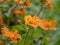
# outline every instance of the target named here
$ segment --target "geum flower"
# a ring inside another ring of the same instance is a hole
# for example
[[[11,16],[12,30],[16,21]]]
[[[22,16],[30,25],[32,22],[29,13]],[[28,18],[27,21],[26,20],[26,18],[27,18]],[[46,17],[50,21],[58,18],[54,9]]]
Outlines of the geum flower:
[[[36,27],[38,26],[39,19],[36,15],[32,17],[32,16],[29,15],[24,17],[25,23],[26,24],[30,26],[35,28]]]
[[[21,41],[21,37],[16,30],[14,32],[10,32],[8,28],[6,27],[2,28],[2,31],[1,31],[4,37],[11,40],[11,41],[17,43],[20,39]]]
[[[53,3],[52,5],[53,0],[46,0],[44,4],[46,6],[50,9],[53,9],[54,7]]]
[[[23,10],[19,11],[21,10],[15,10],[14,13],[15,14],[21,15],[19,14],[25,14],[26,12],[24,8]]]
[[[54,7],[54,5],[53,4],[49,4],[46,6],[50,9],[53,9]]]
[[[0,15],[0,25],[4,24],[3,23],[3,19]]]
[[[41,20],[40,24],[39,25],[42,29],[46,30],[50,30],[48,29],[52,30],[56,30],[56,26],[55,28],[56,24],[56,23],[57,22],[53,21]]]
[[[52,2],[54,0],[45,0],[48,2]]]
[[[18,3],[18,5],[25,7],[23,6],[28,7],[30,6],[30,0],[24,0],[26,1],[22,0],[16,0],[14,1]]]
[[[30,5],[30,0],[26,0],[26,6],[29,7]]]
[[[53,20],[51,21],[43,20],[39,19],[36,15],[32,17],[33,16],[27,15],[29,16],[25,16],[24,21],[25,19],[25,24],[30,25],[28,26],[34,27],[34,28],[38,26],[42,28],[44,30],[50,30],[48,29],[52,30],[56,30],[56,26],[55,28],[56,24],[57,23]]]
[[[0,0],[0,3],[4,3],[6,1],[4,0]]]
[[[20,5],[24,4],[23,3],[23,0],[15,0],[15,2],[16,2]]]
[[[22,39],[20,33],[19,35],[17,30],[16,30],[13,32],[14,38],[10,39],[13,41],[11,42],[17,42]]]
[[[0,40],[0,45],[2,45],[2,40]]]

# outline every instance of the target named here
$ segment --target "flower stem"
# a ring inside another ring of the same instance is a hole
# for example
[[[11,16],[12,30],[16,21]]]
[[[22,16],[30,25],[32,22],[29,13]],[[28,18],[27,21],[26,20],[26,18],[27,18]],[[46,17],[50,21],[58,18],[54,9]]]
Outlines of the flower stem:
[[[14,4],[8,11],[9,16],[13,11],[14,9],[17,5],[18,4]]]
[[[12,13],[14,9],[17,5],[18,4],[13,5],[8,11],[8,16],[9,14],[8,19],[8,24],[9,26],[10,16]]]
[[[26,43],[30,30],[28,30],[26,34],[26,36],[24,40],[24,45],[26,45]]]
[[[42,5],[38,13],[38,17],[39,15],[40,14],[44,7],[44,5]]]

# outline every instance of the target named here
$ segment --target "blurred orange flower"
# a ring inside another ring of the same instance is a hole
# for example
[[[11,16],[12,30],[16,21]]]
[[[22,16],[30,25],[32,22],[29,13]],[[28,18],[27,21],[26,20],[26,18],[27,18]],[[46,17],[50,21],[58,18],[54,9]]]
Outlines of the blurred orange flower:
[[[27,16],[25,16],[24,21],[25,19],[25,24],[29,25],[33,27],[37,27],[38,25],[38,23],[36,23],[40,20],[39,19],[37,16],[33,16],[33,17],[29,15]]]
[[[0,0],[0,3],[4,3],[6,1],[4,0]]]
[[[15,2],[16,2],[20,5],[24,4],[23,3],[23,0],[15,0]]]
[[[26,0],[26,6],[29,7],[30,5],[30,0]]]
[[[10,39],[13,40],[11,41],[16,43],[20,40],[22,40],[21,35],[17,33],[19,32],[16,30],[13,32],[14,38]]]
[[[12,38],[13,37],[13,33],[9,32],[9,29],[6,27],[2,28],[2,31],[1,31],[3,35],[7,38]]]
[[[17,30],[13,31],[15,32],[10,32],[8,28],[6,27],[2,28],[2,31],[1,31],[4,37],[5,36],[7,38],[11,39],[11,41],[16,43],[23,38],[20,37],[22,36],[20,35],[19,35]]]
[[[16,10],[15,9],[14,14],[25,14],[27,12],[24,10],[20,10],[22,11]]]
[[[49,4],[48,7],[49,9],[53,9],[54,5],[53,7],[53,4]]]
[[[42,20],[40,25],[39,25],[42,29],[46,30],[50,30],[48,29],[52,30],[56,30],[56,29],[55,25],[56,27],[56,22],[54,21],[49,21],[49,22],[46,20]]]
[[[30,0],[24,0],[26,1],[22,0],[15,0],[15,3],[16,1],[19,5],[25,7],[23,6],[28,7],[30,6]],[[25,3],[24,4],[24,2],[25,2]]]
[[[0,45],[2,45],[2,40],[0,40]]]
[[[52,2],[54,0],[45,0],[48,2]]]
[[[54,5],[52,3],[53,0],[45,0],[47,1],[43,4],[46,6],[50,9],[53,9],[54,7]]]
[[[3,24],[3,19],[0,15],[0,25]]]
[[[35,27],[39,26],[43,29],[46,30],[50,30],[48,29],[52,30],[56,30],[56,26],[55,28],[56,24],[56,23],[53,19],[53,21],[41,20],[36,16],[36,15],[32,17],[33,16],[27,15],[29,16],[25,16],[24,21],[25,19],[25,24],[29,25],[33,27]]]

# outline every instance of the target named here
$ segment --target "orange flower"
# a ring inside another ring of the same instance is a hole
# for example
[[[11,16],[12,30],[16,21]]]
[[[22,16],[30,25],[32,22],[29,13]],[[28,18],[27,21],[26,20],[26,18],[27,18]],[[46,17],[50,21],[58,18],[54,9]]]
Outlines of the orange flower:
[[[31,17],[30,15],[26,16],[25,15],[24,21],[25,19],[25,24],[29,25],[33,27],[37,27],[38,25],[38,23],[37,23],[39,20],[40,19],[36,16]]]
[[[35,27],[39,26],[43,29],[46,30],[50,30],[48,29],[52,30],[56,30],[56,26],[55,28],[56,24],[56,23],[57,22],[53,21],[41,20],[36,16],[31,17],[30,15],[26,16],[25,15],[24,21],[25,19],[25,24],[29,25],[33,27]]]
[[[15,2],[16,2],[21,6],[25,8],[30,6],[30,0],[25,0],[27,1],[21,0],[15,0]],[[24,2],[25,2],[25,3],[24,4]]]
[[[1,3],[4,3],[6,1],[4,0],[0,0]]]
[[[25,14],[27,12],[24,10],[20,10],[22,11],[16,10],[15,9],[14,14]]]
[[[54,0],[45,0],[48,2],[52,2]]]
[[[2,40],[0,40],[0,45],[2,45]]]
[[[0,15],[0,25],[3,24],[3,19]]]
[[[54,5],[53,7],[53,4],[50,3],[54,0],[45,0],[47,1],[43,4],[46,6],[50,9],[53,9]]]
[[[15,30],[13,34],[14,36],[15,37],[11,39],[13,43],[14,42],[16,43],[20,40],[22,40],[21,35],[19,35],[17,30]],[[18,41],[17,42],[17,40],[18,40]]]
[[[24,4],[23,3],[23,0],[14,0],[20,5]]]
[[[51,21],[49,22],[46,20],[42,20],[41,24],[39,25],[42,29],[46,30],[50,30],[48,29],[52,30],[56,30],[56,26],[55,28],[56,22],[55,21]]]
[[[53,7],[53,4],[50,4],[49,3],[48,8],[53,9],[54,5]]]
[[[14,34],[15,38],[17,38],[21,40],[22,39],[20,35],[19,35],[17,30],[15,30],[13,34]]]
[[[12,38],[13,37],[13,33],[9,32],[9,29],[6,27],[2,28],[2,31],[1,31],[3,35],[7,38]]]
[[[13,42],[17,43],[18,41],[22,39],[20,35],[19,35],[17,30],[13,31],[15,32],[10,32],[7,27],[2,28],[2,31],[1,31],[4,37],[5,36],[7,38],[8,38]]]
[[[26,0],[26,6],[29,7],[30,5],[30,0]]]

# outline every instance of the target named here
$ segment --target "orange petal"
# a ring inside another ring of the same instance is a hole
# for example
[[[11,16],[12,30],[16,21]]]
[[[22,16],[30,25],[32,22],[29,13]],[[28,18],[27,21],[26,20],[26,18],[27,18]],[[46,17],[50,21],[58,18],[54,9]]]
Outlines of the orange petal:
[[[0,25],[3,24],[3,19],[0,15]]]

